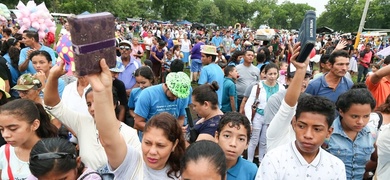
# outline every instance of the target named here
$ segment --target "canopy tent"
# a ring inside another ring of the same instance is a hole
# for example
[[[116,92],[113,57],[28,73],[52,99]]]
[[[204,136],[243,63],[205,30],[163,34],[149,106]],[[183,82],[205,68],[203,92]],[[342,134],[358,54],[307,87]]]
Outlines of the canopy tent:
[[[142,22],[142,20],[138,18],[127,18],[127,21],[132,22]]]
[[[205,27],[204,24],[200,23],[193,23],[192,26],[192,28],[204,28]]]
[[[328,27],[324,26],[316,29],[316,33],[320,34],[321,33],[333,33],[334,31],[334,30]]]
[[[258,29],[256,32],[255,39],[257,40],[268,41],[272,40],[274,36],[278,34],[276,33],[275,29]]]
[[[387,33],[386,32],[376,31],[370,31],[372,32],[368,31],[370,32],[362,32],[362,36],[365,37],[372,37],[383,36],[387,36]]]
[[[211,23],[209,24],[204,25],[207,26],[213,27],[217,26],[217,24],[213,23]]]
[[[192,23],[186,20],[181,21],[177,22],[177,24],[182,25],[191,25]]]
[[[161,24],[163,21],[155,20],[151,20],[148,22],[153,23]]]

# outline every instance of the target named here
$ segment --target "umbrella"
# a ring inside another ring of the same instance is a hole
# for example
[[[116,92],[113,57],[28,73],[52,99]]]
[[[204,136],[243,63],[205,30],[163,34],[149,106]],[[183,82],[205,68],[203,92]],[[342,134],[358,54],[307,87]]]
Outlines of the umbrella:
[[[324,26],[316,29],[316,33],[320,34],[321,33],[333,33],[334,31],[334,30],[328,27]]]
[[[381,55],[385,57],[389,55],[390,55],[390,46],[388,47],[383,49],[377,53],[377,55]]]
[[[67,70],[67,74],[70,75],[72,75],[73,71],[75,71],[74,57],[74,54],[72,46],[71,37],[69,34],[64,34],[66,35],[62,35],[60,40],[59,40],[57,45],[56,50],[58,54],[59,59],[63,59],[65,63],[65,69]]]
[[[217,24],[213,23],[209,23],[211,24],[206,24],[206,26],[212,26],[210,27],[217,26]]]
[[[191,25],[192,23],[186,20],[181,21],[177,22],[177,24],[182,25]]]

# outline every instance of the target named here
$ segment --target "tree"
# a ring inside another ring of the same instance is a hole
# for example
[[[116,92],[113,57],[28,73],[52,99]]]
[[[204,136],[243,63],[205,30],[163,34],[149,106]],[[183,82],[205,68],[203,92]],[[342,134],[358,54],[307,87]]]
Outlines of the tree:
[[[205,23],[206,24],[211,23],[215,23],[219,24],[223,23],[222,21],[223,15],[221,15],[219,8],[215,5],[213,1],[209,0],[202,0],[199,4],[200,13],[201,15],[199,17],[199,22]]]
[[[192,4],[197,2],[198,1],[184,0],[152,0],[152,7],[155,11],[156,12],[160,14],[162,19],[167,20],[176,20],[181,19],[186,16],[192,6]]]
[[[273,25],[273,27],[278,25],[282,25],[282,27],[294,29],[299,29],[304,18],[305,14],[308,10],[314,10],[315,12],[315,8],[310,6],[307,4],[298,3],[298,4],[293,3],[289,2],[284,2],[284,3],[280,5],[277,9],[282,12],[274,11],[274,13],[275,21]]]
[[[323,26],[327,26],[337,31],[346,32],[351,32],[357,30],[359,25],[360,19],[363,9],[363,7],[360,7],[362,2],[366,0],[330,0],[326,6],[326,11],[319,17],[317,25],[318,27]],[[362,9],[358,9],[358,7]]]
[[[252,23],[255,28],[256,28],[263,24],[270,25],[269,20],[272,20],[273,16],[273,11],[277,9],[277,0],[254,0],[250,5],[258,10],[255,12],[255,16]]]
[[[80,14],[86,11],[93,12],[94,10],[94,6],[90,1],[78,0],[71,0],[73,1],[66,2],[60,5],[60,8],[62,13],[67,13]]]
[[[254,12],[255,12],[255,8],[250,6],[252,5],[245,0],[214,0],[215,5],[218,7],[220,12],[222,16],[221,23],[218,24],[225,25],[232,25],[236,23],[246,23],[252,17]]]

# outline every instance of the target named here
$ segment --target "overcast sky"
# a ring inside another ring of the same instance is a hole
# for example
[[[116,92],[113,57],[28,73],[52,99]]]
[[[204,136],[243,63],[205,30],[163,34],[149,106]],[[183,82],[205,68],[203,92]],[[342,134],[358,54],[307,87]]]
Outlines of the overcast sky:
[[[328,2],[330,0],[289,0],[290,2],[295,3],[308,3],[308,5],[309,5],[316,8],[316,13],[318,17],[324,10],[325,12],[325,6]],[[283,0],[279,0],[279,3],[283,3],[285,1]]]

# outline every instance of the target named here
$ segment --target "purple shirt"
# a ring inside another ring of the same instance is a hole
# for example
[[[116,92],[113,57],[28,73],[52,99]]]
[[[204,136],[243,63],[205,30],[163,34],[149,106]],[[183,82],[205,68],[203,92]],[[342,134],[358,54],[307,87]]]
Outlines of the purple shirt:
[[[133,74],[141,65],[139,61],[137,60],[132,56],[131,57],[130,62],[126,65],[125,69],[123,72],[119,73],[118,79],[122,81],[124,83],[126,90],[130,89],[135,85],[136,81],[134,76],[133,75]],[[121,57],[116,57],[119,58]]]
[[[201,59],[201,51],[200,53],[201,49],[201,46],[205,44],[204,43],[200,41],[201,42],[199,42],[196,44],[195,45],[192,49],[191,52],[191,59]]]
[[[161,60],[164,58],[165,50],[163,49],[160,51],[159,52],[156,46],[154,46],[151,51],[155,53],[157,58],[159,58]],[[160,62],[156,59],[155,59],[151,54],[149,59],[153,62]]]

